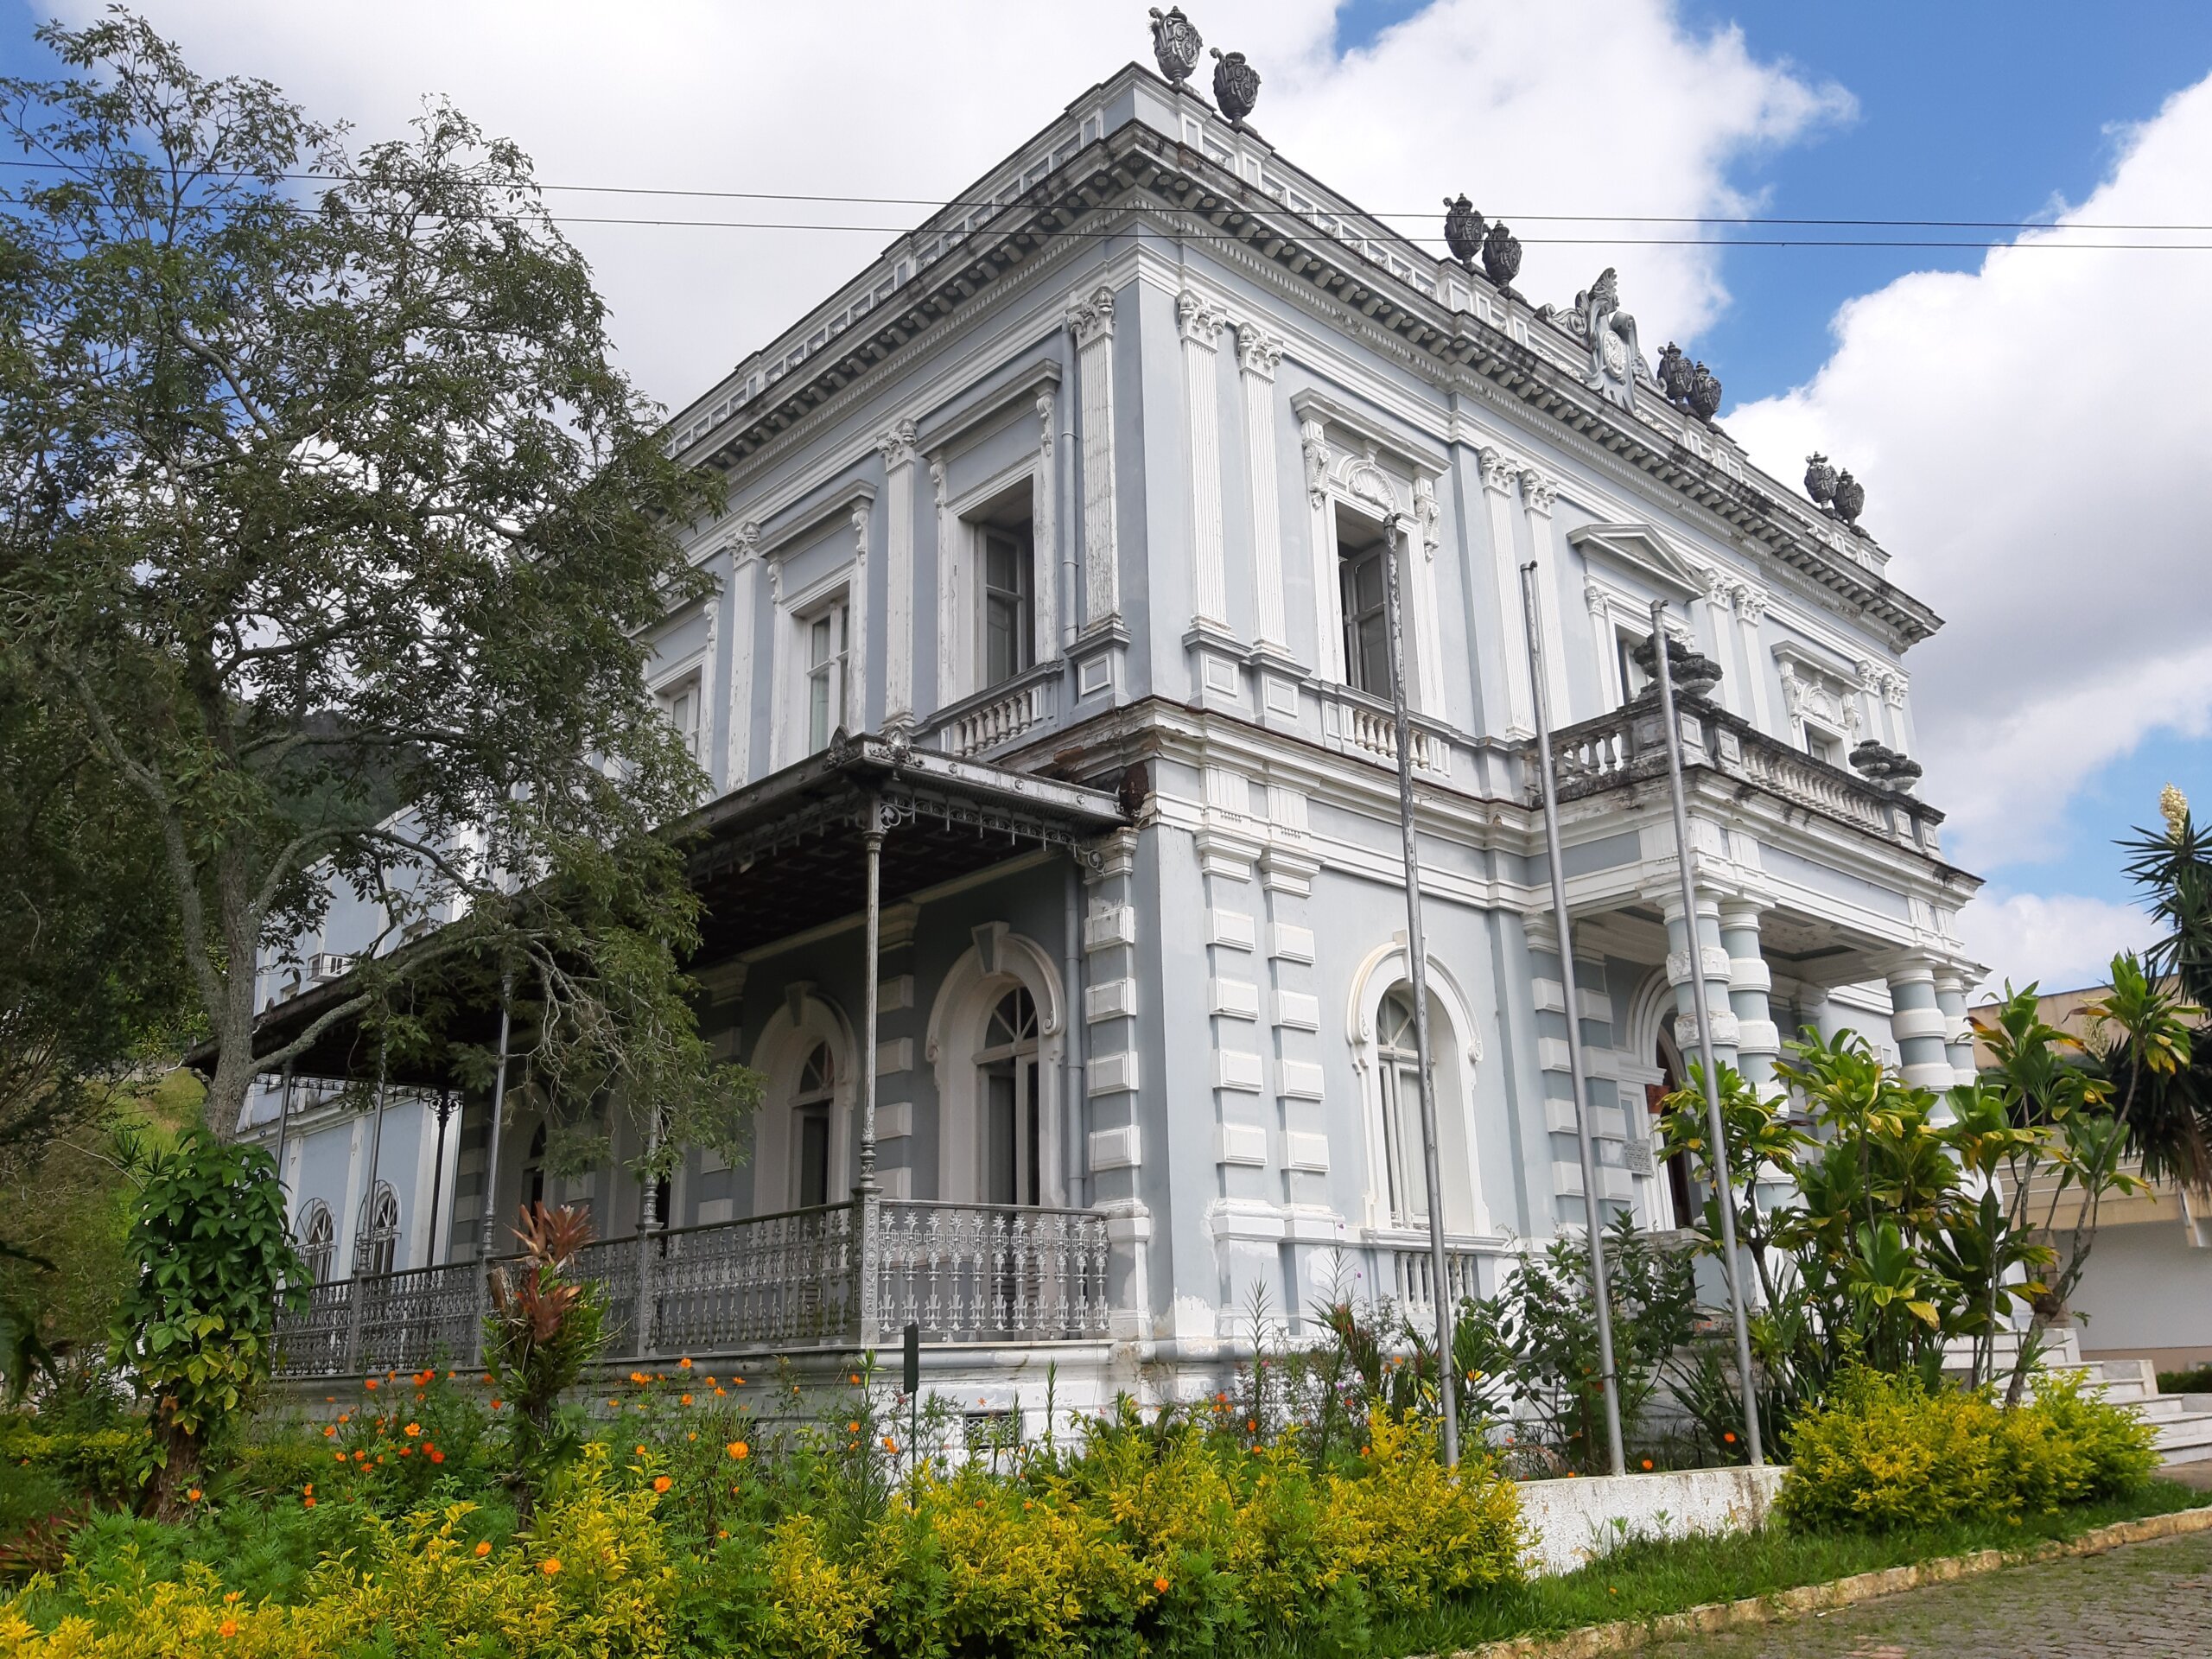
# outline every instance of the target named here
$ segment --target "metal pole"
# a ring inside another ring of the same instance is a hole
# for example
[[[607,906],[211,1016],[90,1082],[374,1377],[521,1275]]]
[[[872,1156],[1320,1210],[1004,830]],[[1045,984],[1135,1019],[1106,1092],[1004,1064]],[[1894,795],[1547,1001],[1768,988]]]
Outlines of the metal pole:
[[[1452,1347],[1453,1313],[1448,1287],[1448,1260],[1445,1242],[1436,1110],[1432,1077],[1425,944],[1414,808],[1411,735],[1405,690],[1398,555],[1402,540],[1399,521],[1393,518],[1386,525],[1385,567],[1387,616],[1408,922],[1407,953],[1414,1011],[1415,1041],[1427,1206],[1444,1458],[1447,1467],[1456,1467],[1460,1458]]]
[[[364,1270],[366,1264],[362,1223],[374,1215],[378,1174],[381,1129],[385,1100],[389,1038],[380,1037],[378,1065],[367,1185],[353,1237],[353,1269],[349,1293],[349,1370],[359,1366],[362,1361],[362,1327],[369,1276]]]
[[[480,1220],[475,1281],[475,1331],[477,1363],[483,1362],[482,1332],[487,1309],[489,1285],[486,1268],[491,1258],[497,1211],[499,1158],[508,1067],[513,973],[507,968],[502,976],[497,1059],[487,1133],[485,1186]]]
[[[454,1109],[454,1103],[449,1092],[442,1088],[434,1109],[435,1128],[433,1179],[430,1193],[430,1208],[426,1267],[436,1267],[439,1253],[439,1237],[436,1225],[442,1194],[444,1151],[448,1127]]]
[[[1569,1064],[1583,1184],[1587,1249],[1594,1292],[1603,1397],[1611,1473],[1625,1474],[1608,1276],[1600,1220],[1602,1201],[1591,1127],[1577,979],[1561,856],[1538,599],[1535,579],[1538,566],[1532,561],[1521,568],[1529,670],[1532,682],[1545,831],[1567,1020]]]
[[[286,1152],[289,1104],[292,1092],[293,1061],[289,1058],[283,1064],[280,1080],[278,1128],[275,1153],[275,1162],[280,1193],[284,1191],[284,1155]],[[288,1236],[291,1229],[288,1201],[286,1210],[286,1223]]]
[[[1081,918],[1082,883],[1079,868],[1072,856],[1066,868],[1064,913],[1064,979],[1068,1012],[1063,1021],[1062,1087],[1065,1104],[1062,1115],[1067,1143],[1063,1160],[1066,1203],[1071,1207],[1083,1207],[1090,1199],[1086,1187],[1086,1145],[1083,1121],[1084,1103],[1082,1042],[1086,1025],[1083,1015]]]
[[[1697,1019],[1700,1050],[1722,1236],[1722,1248],[1746,1424],[1746,1452],[1751,1467],[1764,1464],[1762,1437],[1737,1241],[1732,1185],[1703,963],[1703,947],[1695,902],[1680,741],[1664,622],[1666,601],[1656,599],[1651,605],[1653,655],[1668,763],[1684,929]]]
[[[885,836],[880,800],[871,795],[868,802],[863,841],[866,851],[866,893],[861,1101],[859,1179],[855,1189],[855,1218],[857,1248],[859,1338],[863,1346],[872,1346],[877,1338],[879,1287],[876,1283],[880,1199],[875,1178],[880,906],[880,858]]]

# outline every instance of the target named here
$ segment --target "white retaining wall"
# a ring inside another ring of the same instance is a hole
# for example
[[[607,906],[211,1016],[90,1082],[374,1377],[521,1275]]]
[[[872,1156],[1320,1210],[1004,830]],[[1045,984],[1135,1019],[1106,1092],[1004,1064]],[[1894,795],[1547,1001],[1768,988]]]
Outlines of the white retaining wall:
[[[1517,1483],[1522,1509],[1533,1539],[1526,1559],[1532,1571],[1541,1575],[1573,1571],[1631,1537],[1674,1538],[1748,1529],[1764,1524],[1787,1468],[1770,1464],[1757,1470],[1743,1467],[1592,1478],[1567,1478]]]

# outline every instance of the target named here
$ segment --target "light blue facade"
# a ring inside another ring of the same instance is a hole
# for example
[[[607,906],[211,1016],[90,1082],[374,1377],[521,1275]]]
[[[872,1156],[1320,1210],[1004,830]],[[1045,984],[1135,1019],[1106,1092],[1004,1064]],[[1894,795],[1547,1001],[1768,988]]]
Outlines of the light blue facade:
[[[1647,1090],[1668,1073],[1689,969],[1664,787],[1636,766],[1652,738],[1620,716],[1654,598],[1725,671],[1710,717],[1690,732],[1698,925],[1722,1048],[1757,1076],[1799,1027],[1866,1029],[1920,1080],[1947,1084],[1964,1061],[1964,962],[1953,919],[1976,882],[1941,859],[1935,810],[1844,767],[1855,743],[1914,748],[1904,652],[1939,623],[1885,579],[1882,549],[1753,467],[1723,432],[1670,405],[1606,314],[1576,329],[1388,232],[1201,100],[1132,66],[1099,86],[976,187],[932,220],[671,422],[680,453],[726,475],[728,508],[692,544],[716,592],[659,630],[651,686],[724,795],[804,760],[834,728],[902,734],[920,748],[1111,787],[1140,768],[1135,821],[1081,858],[1031,850],[938,889],[886,893],[879,1041],[879,1174],[890,1198],[990,1202],[1007,1172],[985,1119],[1010,1065],[1037,1105],[1015,1201],[1103,1212],[1112,1243],[1112,1325],[1100,1378],[1160,1364],[1195,1376],[1233,1351],[1255,1298],[1290,1321],[1333,1290],[1425,1300],[1425,1230],[1401,1126],[1411,1083],[1391,1022],[1406,972],[1395,746],[1385,699],[1362,688],[1344,566],[1381,541],[1402,582],[1446,1220],[1457,1259],[1487,1288],[1506,1255],[1583,1217],[1559,957],[1529,754],[1535,727],[1518,571],[1534,564],[1567,797],[1561,811],[1594,1125],[1605,1193],[1656,1227],[1681,1220],[1669,1173],[1651,1161]],[[863,972],[857,914],[698,969],[715,1040],[769,1078],[753,1160],[732,1170],[695,1151],[672,1184],[664,1223],[709,1225],[785,1210],[854,1180]],[[404,1205],[402,1267],[468,1253],[482,1208],[486,1105],[470,1100],[439,1141],[428,1099],[387,1102],[377,1162]],[[295,1205],[360,1212],[369,1130],[344,1103],[301,1114],[287,1144]],[[638,1224],[637,1183],[612,1171],[543,1195],[592,1201],[604,1234]],[[502,1141],[499,1213],[532,1191],[529,1122]],[[1001,1056],[989,1020],[1016,989],[1037,1011],[1034,1041]],[[810,1113],[826,1122],[829,1177],[808,1165]],[[805,1078],[823,1048],[834,1079],[817,1105]]]

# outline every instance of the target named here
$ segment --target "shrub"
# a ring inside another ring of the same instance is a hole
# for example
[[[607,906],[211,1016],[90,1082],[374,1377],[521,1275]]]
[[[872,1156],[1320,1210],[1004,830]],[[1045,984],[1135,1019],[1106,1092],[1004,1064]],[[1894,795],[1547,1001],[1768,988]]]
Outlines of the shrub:
[[[1783,1517],[1798,1528],[1888,1530],[2056,1510],[2069,1503],[2118,1495],[2144,1484],[2156,1465],[2150,1428],[2124,1409],[2082,1395],[2072,1378],[2042,1378],[2030,1399],[2017,1407],[2000,1407],[1987,1389],[1929,1388],[1915,1374],[1892,1375],[1859,1369],[1846,1372],[1827,1400],[1799,1418],[1789,1435],[1793,1465],[1777,1501]]]
[[[41,1427],[38,1420],[21,1416],[0,1421],[0,1467],[29,1468],[59,1483],[69,1494],[104,1504],[128,1503],[135,1497],[150,1441],[143,1422],[86,1432]]]

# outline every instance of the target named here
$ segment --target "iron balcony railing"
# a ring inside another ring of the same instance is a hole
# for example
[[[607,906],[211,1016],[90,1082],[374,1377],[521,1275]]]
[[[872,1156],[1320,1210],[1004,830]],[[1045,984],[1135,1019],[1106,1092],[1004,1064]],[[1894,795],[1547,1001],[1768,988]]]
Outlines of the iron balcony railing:
[[[607,1354],[640,1360],[750,1350],[845,1350],[887,1344],[912,1321],[928,1341],[1031,1343],[1103,1338],[1108,1328],[1106,1221],[1090,1211],[874,1199],[596,1242],[584,1249],[579,1271],[607,1287]],[[315,1285],[304,1307],[277,1318],[278,1376],[301,1378],[480,1363],[487,1267],[471,1261]]]

